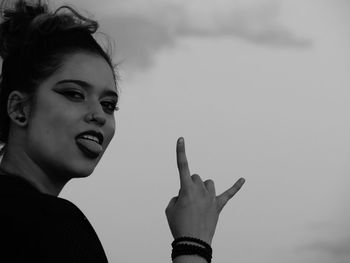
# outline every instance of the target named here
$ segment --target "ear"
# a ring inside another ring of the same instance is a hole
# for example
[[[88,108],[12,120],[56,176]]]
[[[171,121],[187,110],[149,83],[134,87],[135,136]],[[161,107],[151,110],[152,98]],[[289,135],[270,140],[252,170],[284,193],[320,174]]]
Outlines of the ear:
[[[8,98],[7,109],[9,117],[13,123],[14,123],[19,126],[23,127],[27,125],[28,123],[29,116],[29,112],[26,108],[27,101],[25,100],[29,97],[26,94],[16,90],[11,92]]]

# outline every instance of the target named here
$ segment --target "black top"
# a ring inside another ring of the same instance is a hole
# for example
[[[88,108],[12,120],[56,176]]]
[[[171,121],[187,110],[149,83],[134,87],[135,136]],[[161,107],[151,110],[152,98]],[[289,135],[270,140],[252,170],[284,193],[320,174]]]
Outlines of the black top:
[[[42,193],[32,185],[24,179],[10,175],[1,174],[0,175],[0,262],[17,263],[28,262],[45,263],[78,263],[82,262],[87,263],[103,263],[107,262],[107,258],[100,242],[92,226],[79,208],[67,200],[57,197]]]

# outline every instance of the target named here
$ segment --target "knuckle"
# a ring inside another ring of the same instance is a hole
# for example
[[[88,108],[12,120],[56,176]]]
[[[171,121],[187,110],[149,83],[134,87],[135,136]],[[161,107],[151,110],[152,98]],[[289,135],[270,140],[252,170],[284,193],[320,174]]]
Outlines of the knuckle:
[[[193,181],[202,181],[200,176],[197,174],[193,174],[191,177]]]
[[[215,189],[214,181],[210,179],[209,179],[204,182],[204,183],[208,192],[211,196],[213,198],[215,198],[216,193],[214,192],[216,192]]]
[[[195,190],[195,192],[201,196],[206,196],[208,193],[208,191],[206,183],[202,181],[201,177],[197,174],[193,174],[192,177],[192,181],[194,182],[193,186]]]
[[[211,179],[209,179],[205,181],[205,183],[208,187],[208,184],[210,186],[214,186],[214,181]]]

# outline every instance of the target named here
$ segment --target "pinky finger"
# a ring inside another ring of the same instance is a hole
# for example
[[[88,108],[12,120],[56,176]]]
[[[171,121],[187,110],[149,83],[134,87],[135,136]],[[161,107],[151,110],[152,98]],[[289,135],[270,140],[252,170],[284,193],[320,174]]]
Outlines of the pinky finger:
[[[245,179],[243,177],[236,181],[236,182],[233,186],[217,197],[218,207],[218,209],[220,212],[227,203],[241,188],[245,182]]]

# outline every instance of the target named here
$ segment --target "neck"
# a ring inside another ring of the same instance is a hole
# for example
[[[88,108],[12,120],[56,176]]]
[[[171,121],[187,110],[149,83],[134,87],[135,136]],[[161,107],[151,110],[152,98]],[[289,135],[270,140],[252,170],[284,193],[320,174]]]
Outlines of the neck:
[[[49,195],[58,196],[61,191],[68,180],[64,181],[55,180],[55,175],[44,171],[42,168],[35,164],[35,162],[24,152],[22,148],[16,150],[16,147],[7,147],[4,154],[3,158],[0,164],[0,169],[11,174],[18,176],[28,181],[41,192]]]

